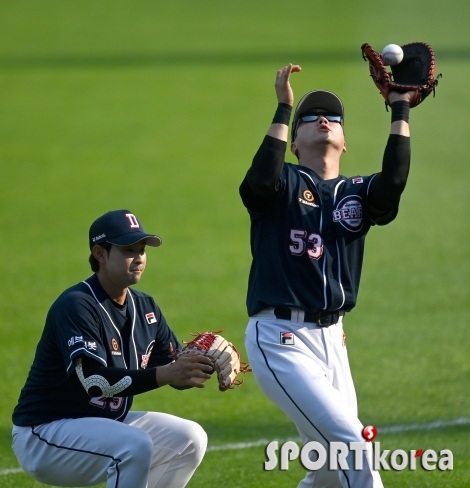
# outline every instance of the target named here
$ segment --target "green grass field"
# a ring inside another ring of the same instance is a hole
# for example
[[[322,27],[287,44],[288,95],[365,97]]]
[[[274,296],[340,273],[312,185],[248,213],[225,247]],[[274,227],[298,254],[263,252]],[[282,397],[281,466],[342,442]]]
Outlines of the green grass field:
[[[21,472],[10,446],[11,414],[25,380],[49,305],[63,289],[88,276],[87,232],[92,220],[109,209],[129,208],[164,239],[162,248],[150,251],[147,272],[138,287],[153,295],[181,340],[193,331],[224,329],[224,334],[242,348],[246,322],[245,295],[250,261],[248,217],[238,195],[238,187],[271,120],[276,104],[273,86],[276,70],[292,61],[304,69],[291,80],[297,100],[308,90],[319,88],[334,90],[345,102],[348,152],[342,159],[343,175],[369,174],[379,170],[390,118],[361,58],[360,45],[366,41],[379,50],[386,44],[426,41],[435,48],[438,72],[444,73],[435,96],[411,112],[412,168],[397,220],[385,228],[373,229],[369,235],[358,306],[345,320],[351,366],[356,385],[361,422],[378,426],[383,449],[452,449],[454,457],[454,471],[383,471],[385,487],[470,487],[470,423],[429,429],[428,423],[470,418],[468,346],[470,342],[469,246],[470,174],[469,99],[465,82],[470,72],[469,3],[463,0],[374,2],[367,0],[329,2],[256,0],[190,2],[114,1],[4,0],[0,7],[0,241],[2,288],[0,299],[1,384],[0,409],[0,487],[17,488],[42,487]],[[284,439],[298,435],[288,419],[261,394],[251,375],[243,387],[221,394],[213,383],[201,391],[155,391],[136,398],[134,408],[168,412],[198,421],[209,433],[209,450],[189,487],[295,487],[304,470],[295,462],[288,471],[263,472],[264,450],[256,441]],[[424,428],[380,434],[380,427],[404,426],[424,423]],[[228,449],[232,443],[244,443],[245,449]]]

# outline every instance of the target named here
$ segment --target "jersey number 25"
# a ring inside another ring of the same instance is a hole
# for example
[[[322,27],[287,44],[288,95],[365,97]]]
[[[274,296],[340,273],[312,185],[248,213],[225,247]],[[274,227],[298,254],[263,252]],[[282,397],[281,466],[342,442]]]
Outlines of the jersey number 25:
[[[89,402],[92,405],[96,407],[103,408],[103,409],[107,407],[112,411],[118,411],[121,407],[124,400],[122,397],[92,397]]]

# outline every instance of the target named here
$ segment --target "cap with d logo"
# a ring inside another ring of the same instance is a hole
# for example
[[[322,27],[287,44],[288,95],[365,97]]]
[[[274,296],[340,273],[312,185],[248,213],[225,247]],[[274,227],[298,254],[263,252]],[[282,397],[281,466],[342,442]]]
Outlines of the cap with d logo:
[[[153,234],[146,233],[141,223],[133,213],[128,210],[117,210],[108,212],[97,219],[92,224],[89,231],[89,246],[91,251],[94,245],[106,242],[116,245],[124,246],[133,244],[145,239],[147,245],[157,247],[161,245],[162,241],[160,237]]]

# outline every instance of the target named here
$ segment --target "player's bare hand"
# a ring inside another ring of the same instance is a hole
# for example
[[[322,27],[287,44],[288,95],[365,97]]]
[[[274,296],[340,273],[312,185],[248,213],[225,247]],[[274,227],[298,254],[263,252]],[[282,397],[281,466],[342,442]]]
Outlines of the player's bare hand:
[[[187,354],[181,356],[172,363],[156,368],[157,385],[162,386],[169,384],[176,386],[192,386],[200,388],[204,388],[203,382],[212,377],[209,373],[213,372],[212,360],[201,354]]]
[[[293,106],[294,98],[293,91],[290,84],[290,77],[291,73],[297,72],[301,71],[301,67],[298,65],[289,64],[289,65],[279,70],[276,77],[275,88],[279,104],[280,103],[284,103]]]
[[[396,101],[402,100],[407,101],[410,103],[414,98],[416,95],[415,91],[401,92],[394,91],[390,91],[388,97],[390,104]]]

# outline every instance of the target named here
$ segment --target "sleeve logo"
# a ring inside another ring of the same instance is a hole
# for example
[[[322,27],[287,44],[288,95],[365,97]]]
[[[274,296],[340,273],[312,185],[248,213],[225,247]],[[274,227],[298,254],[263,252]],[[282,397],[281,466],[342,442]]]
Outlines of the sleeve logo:
[[[84,342],[83,337],[84,336],[72,336],[68,341],[68,346],[73,346],[73,345],[81,342],[82,343]]]

